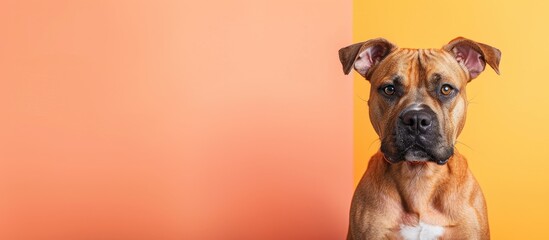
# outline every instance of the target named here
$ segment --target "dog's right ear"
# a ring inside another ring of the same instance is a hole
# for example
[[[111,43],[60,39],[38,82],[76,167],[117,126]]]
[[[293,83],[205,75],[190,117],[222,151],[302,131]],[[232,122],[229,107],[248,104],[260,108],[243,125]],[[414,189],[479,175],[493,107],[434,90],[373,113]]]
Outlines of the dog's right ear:
[[[374,39],[359,43],[354,44],[343,48],[339,50],[339,57],[343,67],[343,72],[348,75],[353,67],[358,73],[367,79],[371,76],[372,68],[378,64],[391,52],[398,47],[387,40],[382,38]]]

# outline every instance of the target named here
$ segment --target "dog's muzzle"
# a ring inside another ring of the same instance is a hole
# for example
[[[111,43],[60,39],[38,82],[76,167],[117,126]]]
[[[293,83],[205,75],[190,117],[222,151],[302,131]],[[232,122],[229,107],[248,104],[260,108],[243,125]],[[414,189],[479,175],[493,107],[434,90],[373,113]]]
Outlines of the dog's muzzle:
[[[448,147],[440,133],[441,129],[435,113],[432,109],[424,105],[412,105],[402,111],[396,120],[396,128],[392,138],[382,142],[382,151],[388,159],[392,162],[406,161],[415,162],[433,161],[440,165],[445,164],[453,153],[453,147]]]

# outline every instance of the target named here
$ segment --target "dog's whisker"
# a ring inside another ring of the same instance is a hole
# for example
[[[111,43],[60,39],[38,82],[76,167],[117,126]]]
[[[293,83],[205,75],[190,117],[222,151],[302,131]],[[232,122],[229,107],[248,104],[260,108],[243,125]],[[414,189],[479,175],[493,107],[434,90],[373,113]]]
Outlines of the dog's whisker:
[[[458,143],[468,148],[473,151],[475,151],[473,148],[466,144],[460,141],[456,141],[456,144],[458,144]],[[453,147],[456,148],[456,146]]]
[[[475,101],[474,101],[476,97],[477,96],[474,96],[469,99],[467,99],[467,105],[472,104],[479,104]]]
[[[380,142],[381,142],[380,138],[376,138],[378,139],[375,139],[370,143],[368,147],[368,152],[370,150],[373,144],[379,141]]]
[[[366,102],[367,104],[368,100],[361,97],[360,95],[356,94],[355,95],[355,96],[364,102]]]
[[[366,103],[366,105],[368,104],[368,100],[361,97],[360,95],[356,94],[355,95],[356,97],[362,101]],[[363,111],[368,114],[367,108],[361,108],[362,110]]]

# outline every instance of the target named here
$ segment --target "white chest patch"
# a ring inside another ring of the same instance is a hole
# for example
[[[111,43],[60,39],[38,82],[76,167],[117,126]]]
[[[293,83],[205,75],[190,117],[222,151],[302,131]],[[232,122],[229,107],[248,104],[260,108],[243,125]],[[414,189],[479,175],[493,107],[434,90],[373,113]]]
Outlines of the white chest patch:
[[[442,236],[444,232],[444,228],[440,226],[426,224],[421,221],[418,226],[413,226],[401,225],[400,235],[406,240],[437,240],[441,236]]]

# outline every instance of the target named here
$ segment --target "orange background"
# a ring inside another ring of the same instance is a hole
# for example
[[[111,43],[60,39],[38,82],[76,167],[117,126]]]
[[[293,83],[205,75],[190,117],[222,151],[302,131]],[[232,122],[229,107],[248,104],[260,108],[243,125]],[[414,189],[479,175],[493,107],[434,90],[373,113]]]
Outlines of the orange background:
[[[546,226],[549,207],[547,146],[549,133],[549,102],[544,93],[549,83],[544,77],[547,70],[549,5],[540,1],[359,1],[262,1],[244,0],[211,2],[197,1],[60,1],[0,1],[0,239],[341,239],[345,236],[353,183],[363,174],[368,157],[379,148],[367,117],[368,83],[362,79],[353,79],[342,75],[336,50],[351,43],[382,36],[403,47],[438,47],[459,35],[490,44],[502,50],[501,77],[489,69],[468,86],[469,107],[467,124],[459,140],[458,150],[468,157],[471,168],[484,190],[488,203],[493,239],[542,239],[549,234]]]
[[[0,112],[0,239],[343,239],[346,233],[348,209],[352,191],[352,78],[342,76],[337,54],[339,48],[351,42],[352,8],[350,1],[242,1],[0,1]]]

